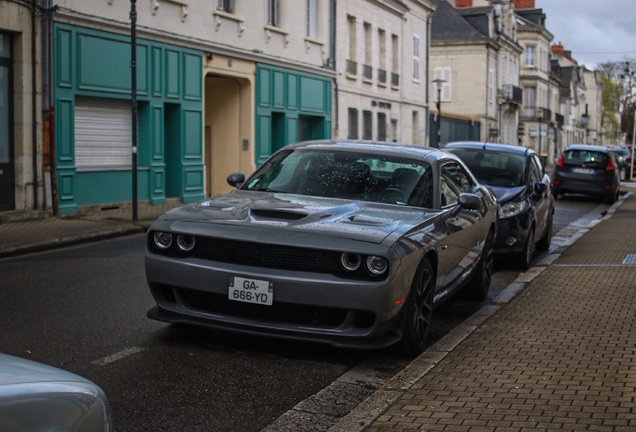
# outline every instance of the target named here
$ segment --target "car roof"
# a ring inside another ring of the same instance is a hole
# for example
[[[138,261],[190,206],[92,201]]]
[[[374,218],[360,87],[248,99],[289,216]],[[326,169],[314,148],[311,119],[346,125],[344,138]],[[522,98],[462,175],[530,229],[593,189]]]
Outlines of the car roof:
[[[449,148],[477,149],[481,149],[500,152],[506,152],[526,156],[536,152],[533,150],[525,147],[510,145],[493,143],[474,141],[463,141],[459,142],[450,142],[443,147],[444,149]]]
[[[570,144],[565,150],[565,151],[572,150],[589,150],[601,152],[607,152],[614,149],[604,146],[591,145],[585,144]]]
[[[294,150],[301,149],[317,149],[321,150],[330,149],[337,147],[342,150],[357,151],[365,151],[377,153],[381,153],[394,156],[401,156],[421,160],[425,159],[436,160],[448,159],[459,160],[456,156],[436,148],[419,146],[410,144],[380,141],[362,140],[335,140],[322,140],[304,141],[288,145],[283,149],[290,149]]]

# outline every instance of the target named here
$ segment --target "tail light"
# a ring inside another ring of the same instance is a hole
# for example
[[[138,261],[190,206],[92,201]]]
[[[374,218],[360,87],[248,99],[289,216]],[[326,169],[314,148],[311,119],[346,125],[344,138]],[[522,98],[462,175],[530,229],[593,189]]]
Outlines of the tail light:
[[[563,159],[563,155],[560,155],[557,160],[556,162],[556,166],[560,168],[563,168],[564,166]]]
[[[607,172],[612,171],[616,169],[616,166],[612,160],[613,159],[610,159],[606,167],[606,170]]]

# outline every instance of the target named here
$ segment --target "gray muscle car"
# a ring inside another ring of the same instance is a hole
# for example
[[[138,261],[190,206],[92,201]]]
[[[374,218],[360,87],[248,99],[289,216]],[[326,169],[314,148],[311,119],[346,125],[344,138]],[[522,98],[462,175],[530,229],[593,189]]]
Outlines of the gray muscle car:
[[[423,350],[434,307],[464,287],[474,299],[485,299],[489,289],[493,264],[493,246],[498,202],[492,192],[479,184],[458,157],[440,150],[385,142],[333,141],[308,141],[287,146],[274,154],[246,180],[242,172],[229,175],[228,182],[238,190],[172,210],[160,217],[148,230],[145,266],[149,288],[157,304],[148,313],[148,317],[165,322],[196,325],[248,334],[325,343],[338,347],[383,348],[398,343],[404,355],[416,355]]]

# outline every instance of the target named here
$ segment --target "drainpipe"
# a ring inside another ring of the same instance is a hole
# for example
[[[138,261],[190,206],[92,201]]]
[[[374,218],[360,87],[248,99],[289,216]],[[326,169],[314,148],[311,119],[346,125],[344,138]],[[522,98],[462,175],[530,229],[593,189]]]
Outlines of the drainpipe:
[[[336,22],[337,0],[331,0],[330,5],[330,57],[332,70],[336,70]],[[339,93],[338,89],[337,76],[333,78],[334,88],[334,117],[335,119],[333,129],[335,131],[336,137],[334,138],[340,138],[337,136],[339,133]]]
[[[43,0],[43,5],[45,14],[43,20],[43,95],[44,117],[43,140],[43,167],[45,178],[49,187],[51,200],[52,212],[55,216],[59,214],[59,206],[57,194],[57,185],[55,151],[54,122],[55,120],[53,102],[53,49],[52,45],[53,39],[53,14],[55,9],[52,5],[52,0]]]
[[[33,190],[33,210],[38,210],[38,165],[37,118],[37,85],[36,62],[36,9],[37,7],[36,0],[32,0],[31,5],[31,44],[32,92],[32,168],[33,172],[32,176]]]
[[[486,93],[485,104],[485,121],[486,125],[485,130],[486,137],[485,141],[488,142],[490,138],[490,123],[488,120],[488,114],[489,98],[488,94],[489,78],[490,51],[490,46],[487,42],[487,56],[486,79],[486,90],[485,95]]]
[[[433,12],[428,15],[426,22],[426,32],[427,36],[426,53],[426,70],[425,75],[426,79],[425,108],[425,112],[426,132],[429,138],[429,148],[430,146],[430,104],[429,106],[430,100],[430,52],[431,38],[432,16],[434,12]],[[440,123],[441,126],[441,120]]]

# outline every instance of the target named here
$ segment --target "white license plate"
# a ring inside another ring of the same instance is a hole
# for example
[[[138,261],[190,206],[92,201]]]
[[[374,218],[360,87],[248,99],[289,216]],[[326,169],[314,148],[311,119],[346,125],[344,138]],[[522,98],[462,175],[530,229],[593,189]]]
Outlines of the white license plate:
[[[595,170],[594,169],[586,168],[573,168],[573,172],[581,174],[595,174]]]
[[[237,277],[233,277],[230,282],[228,297],[231,300],[244,302],[271,306],[273,303],[273,283],[268,281],[249,279]]]

